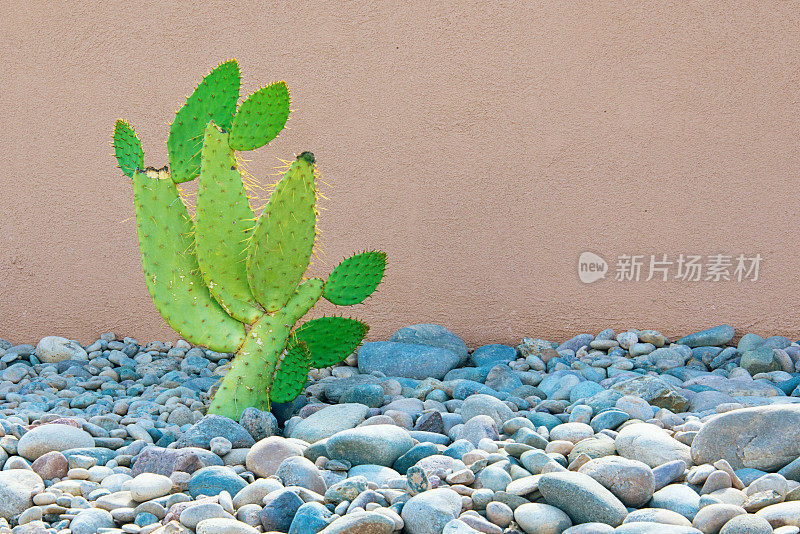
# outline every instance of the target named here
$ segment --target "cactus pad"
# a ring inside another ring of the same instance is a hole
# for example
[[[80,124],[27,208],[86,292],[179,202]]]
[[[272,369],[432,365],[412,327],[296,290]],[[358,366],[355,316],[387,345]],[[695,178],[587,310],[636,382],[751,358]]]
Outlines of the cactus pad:
[[[235,150],[253,150],[267,144],[277,136],[284,127],[290,112],[290,100],[289,91],[285,82],[281,81],[264,87],[248,96],[241,106],[234,118],[230,133],[230,146]]]
[[[350,257],[341,262],[331,273],[326,282],[323,296],[329,301],[338,305],[354,305],[362,302],[373,293],[382,280],[386,265],[386,253],[378,251],[368,251]]]
[[[148,289],[158,310],[171,326],[189,341],[220,352],[234,352],[245,339],[245,326],[228,315],[210,294],[200,274],[194,249],[193,224],[173,182],[166,170],[149,169],[135,172],[133,176],[134,200],[142,261]]]
[[[270,390],[270,401],[275,402],[290,402],[300,394],[307,380],[310,367],[310,354],[305,342],[289,342],[285,351],[276,365]]]
[[[296,288],[308,266],[316,234],[316,193],[313,154],[303,153],[297,158],[277,185],[268,204],[259,218],[250,243],[247,260],[247,276],[251,291],[261,305],[271,314],[284,306]]]
[[[229,129],[236,110],[240,86],[240,73],[238,64],[234,59],[219,65],[207,75],[188,98],[185,104],[179,109],[171,126],[167,144],[169,155],[169,164],[173,181],[179,183],[191,180],[198,176],[201,165],[200,156],[206,124],[211,120],[224,129]]]
[[[263,314],[249,288],[246,271],[246,249],[255,224],[254,215],[249,203],[233,150],[228,146],[227,135],[211,121],[207,126],[203,143],[201,172],[198,183],[196,214],[196,228],[197,258],[206,284],[217,301],[233,318],[251,325]]]
[[[113,137],[113,144],[118,165],[125,175],[132,177],[134,172],[144,168],[143,158],[144,154],[141,143],[133,128],[125,120],[117,120],[114,130]]]
[[[309,349],[312,367],[321,368],[333,365],[343,360],[357,349],[370,329],[366,324],[354,319],[335,316],[330,317],[326,316],[321,318],[308,321],[294,331],[293,336],[297,340],[306,344]]]

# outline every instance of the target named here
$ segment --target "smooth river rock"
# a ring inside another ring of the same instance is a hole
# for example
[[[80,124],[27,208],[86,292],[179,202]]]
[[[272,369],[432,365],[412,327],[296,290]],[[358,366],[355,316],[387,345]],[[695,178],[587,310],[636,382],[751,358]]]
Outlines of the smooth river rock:
[[[547,503],[557,507],[567,513],[574,523],[581,523],[596,522],[608,524],[615,527],[621,525],[627,514],[627,510],[624,505],[616,496],[594,479],[587,475],[575,472],[552,472],[542,475],[539,481],[539,490]]]
[[[712,463],[720,459],[725,459],[734,469],[753,468],[769,472],[778,470],[800,456],[800,404],[761,406],[736,410],[717,415],[706,422],[692,442],[691,457],[696,464]]]
[[[641,461],[652,468],[676,460],[682,460],[688,465],[692,465],[691,452],[690,447],[674,439],[658,426],[647,423],[636,423],[623,428],[615,439],[615,445],[619,455],[629,459]]]

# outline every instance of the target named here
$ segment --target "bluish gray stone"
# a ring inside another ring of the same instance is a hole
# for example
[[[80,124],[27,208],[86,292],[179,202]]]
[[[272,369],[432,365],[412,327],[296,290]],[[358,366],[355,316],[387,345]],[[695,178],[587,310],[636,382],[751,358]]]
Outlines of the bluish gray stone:
[[[412,439],[408,432],[402,428],[394,425],[368,425],[338,432],[329,438],[326,443],[329,458],[348,461],[354,466],[364,464],[374,464],[386,466],[392,466],[396,460],[411,449],[414,444]]]
[[[453,398],[456,399],[463,400],[475,394],[483,394],[495,396],[499,393],[484,384],[470,380],[460,380],[453,389]]]
[[[557,347],[557,351],[567,350],[576,351],[583,347],[588,347],[589,343],[594,340],[594,336],[590,334],[579,334],[568,340],[562,343]]]
[[[527,417],[534,425],[534,427],[544,426],[550,430],[563,422],[560,419],[550,413],[544,412],[534,412],[527,415]],[[594,413],[598,413],[596,409]],[[613,406],[612,402],[611,406]]]
[[[396,342],[418,344],[431,346],[449,350],[455,353],[459,359],[459,364],[464,364],[467,360],[469,356],[467,345],[462,339],[452,332],[440,325],[422,323],[414,325],[403,327],[393,334],[389,341]]]
[[[209,448],[209,443],[212,438],[221,436],[230,440],[234,448],[248,448],[255,444],[255,440],[246,429],[236,422],[226,417],[214,414],[210,414],[205,416],[196,423],[181,435],[177,442],[177,448],[192,447]]]
[[[590,425],[596,434],[604,429],[609,429],[613,430],[629,419],[630,417],[627,413],[621,410],[612,409],[601,413],[596,416],[591,420]]]
[[[439,449],[432,443],[417,443],[393,463],[392,468],[402,475],[405,475],[408,468],[424,458],[435,454],[439,454]]]
[[[458,516],[461,511],[461,496],[450,488],[439,488],[422,493],[411,498],[403,507],[401,516],[405,523],[405,531],[409,534],[440,534],[447,523]]]
[[[775,352],[773,348],[764,344],[742,353],[740,362],[740,366],[748,371],[752,375],[780,370],[781,366],[775,356]]]
[[[421,380],[430,377],[438,379],[442,379],[448,371],[459,365],[460,356],[451,350],[420,344],[378,341],[365,343],[358,349],[358,368],[361,373],[367,374],[378,371],[389,377],[403,377]]]
[[[749,467],[771,472],[782,468],[800,455],[800,442],[797,429],[800,428],[800,404],[758,406],[730,411],[715,416],[706,422],[693,440],[691,448],[692,458],[697,465],[714,462],[722,458],[728,461],[734,469]],[[743,441],[743,435],[749,438]]]
[[[676,341],[676,344],[681,344],[690,347],[709,346],[713,345],[718,346],[724,345],[731,341],[735,334],[735,329],[729,325],[721,325],[688,335]]]
[[[700,496],[692,489],[689,486],[681,484],[670,484],[655,492],[649,505],[652,508],[664,508],[678,513],[692,521],[700,508]]]
[[[359,403],[374,408],[382,407],[384,403],[384,390],[380,385],[374,384],[365,384],[352,387],[344,391],[339,400],[342,403]]]
[[[656,491],[670,484],[674,481],[683,476],[687,468],[686,463],[682,460],[674,460],[660,465],[652,469],[655,481],[655,489]]]
[[[553,472],[542,475],[539,481],[539,490],[547,503],[556,507],[567,513],[574,523],[600,522],[616,527],[622,523],[627,513],[625,506],[616,496],[594,479],[585,474],[573,472]]]
[[[100,529],[107,528],[115,528],[115,523],[111,514],[105,510],[97,508],[88,508],[79,511],[77,515],[70,521],[70,529],[73,534],[96,534]]]
[[[198,470],[193,474],[188,484],[188,492],[193,498],[197,498],[199,495],[214,496],[218,495],[222,490],[227,491],[230,495],[234,495],[248,484],[246,481],[234,472],[231,468],[224,466],[209,466]]]
[[[498,391],[513,391],[518,388],[524,386],[519,376],[506,364],[499,364],[494,366],[488,374],[485,383],[486,386]]]
[[[346,403],[328,406],[312,414],[301,421],[291,429],[289,437],[303,440],[309,443],[314,443],[331,436],[340,431],[354,427],[363,421],[369,412],[369,407],[358,403]]]
[[[570,396],[569,399],[570,403],[574,403],[581,399],[588,399],[600,392],[604,391],[604,388],[597,383],[589,380],[586,380],[575,385],[570,392]]]
[[[288,534],[316,534],[325,528],[329,523],[332,516],[332,512],[322,504],[317,502],[308,502],[303,504],[297,509],[288,532]]]
[[[446,448],[442,453],[443,455],[460,460],[463,455],[470,451],[475,450],[475,446],[469,441],[465,439],[458,439]]]
[[[259,441],[268,437],[278,434],[279,430],[278,422],[275,416],[270,412],[258,410],[257,408],[249,407],[244,410],[241,415],[239,421],[239,425],[246,430],[255,441]]]
[[[756,334],[748,333],[743,335],[738,344],[737,347],[740,352],[745,352],[756,348],[764,344],[765,340],[764,338]]]
[[[286,532],[290,529],[296,513],[303,504],[302,499],[296,494],[288,489],[281,492],[265,505],[259,515],[260,522],[266,532],[273,531]]]
[[[498,344],[492,344],[479,347],[470,355],[470,362],[477,367],[488,365],[492,366],[498,363],[510,362],[515,360],[517,356],[517,352],[515,348],[506,345]]]

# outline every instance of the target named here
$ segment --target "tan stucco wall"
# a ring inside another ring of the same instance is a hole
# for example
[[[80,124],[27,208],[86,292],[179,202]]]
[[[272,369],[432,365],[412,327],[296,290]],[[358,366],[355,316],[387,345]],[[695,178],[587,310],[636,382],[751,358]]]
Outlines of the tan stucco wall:
[[[353,250],[376,246],[389,252],[390,268],[384,289],[354,313],[372,324],[371,339],[382,339],[403,324],[432,321],[448,326],[470,343],[515,342],[525,334],[556,338],[609,326],[654,327],[671,336],[722,322],[755,332],[800,336],[799,278],[800,218],[797,208],[800,177],[800,6],[794,2],[486,2],[343,2],[0,1],[0,337],[20,343],[55,333],[87,342],[106,330],[147,340],[177,338],[156,313],[146,290],[139,261],[130,185],[117,169],[108,140],[115,118],[128,118],[143,138],[149,165],[166,163],[165,141],[171,116],[200,77],[224,58],[238,57],[244,73],[243,92],[284,77],[294,101],[289,131],[251,157],[250,170],[264,178],[278,160],[303,150],[314,151],[329,188],[321,225],[327,257],[332,264]],[[618,254],[759,253],[764,257],[758,282],[579,282],[577,256],[587,249],[613,260]]]

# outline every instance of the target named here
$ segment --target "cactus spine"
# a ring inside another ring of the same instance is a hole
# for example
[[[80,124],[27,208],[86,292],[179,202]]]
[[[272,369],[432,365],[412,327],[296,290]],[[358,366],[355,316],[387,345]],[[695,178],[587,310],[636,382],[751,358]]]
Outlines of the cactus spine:
[[[248,97],[237,110],[240,80],[238,64],[233,60],[221,64],[205,77],[175,116],[168,142],[170,169],[144,168],[142,146],[131,125],[118,120],[113,137],[115,152],[121,171],[132,179],[138,231],[147,286],[157,308],[173,328],[190,341],[217,351],[237,353],[213,399],[208,412],[237,419],[248,406],[268,410],[271,402],[289,402],[302,391],[310,367],[325,367],[341,361],[359,347],[369,328],[358,320],[335,316],[311,320],[295,328],[295,324],[323,297],[336,305],[352,305],[364,301],[383,279],[387,255],[374,250],[350,257],[335,268],[327,281],[317,278],[304,279],[316,237],[317,203],[315,158],[309,151],[299,154],[279,183],[257,220],[249,203],[234,150],[252,150],[268,143],[279,134],[289,116],[289,93],[283,81],[263,87]],[[191,219],[175,185],[199,176],[196,221]]]

